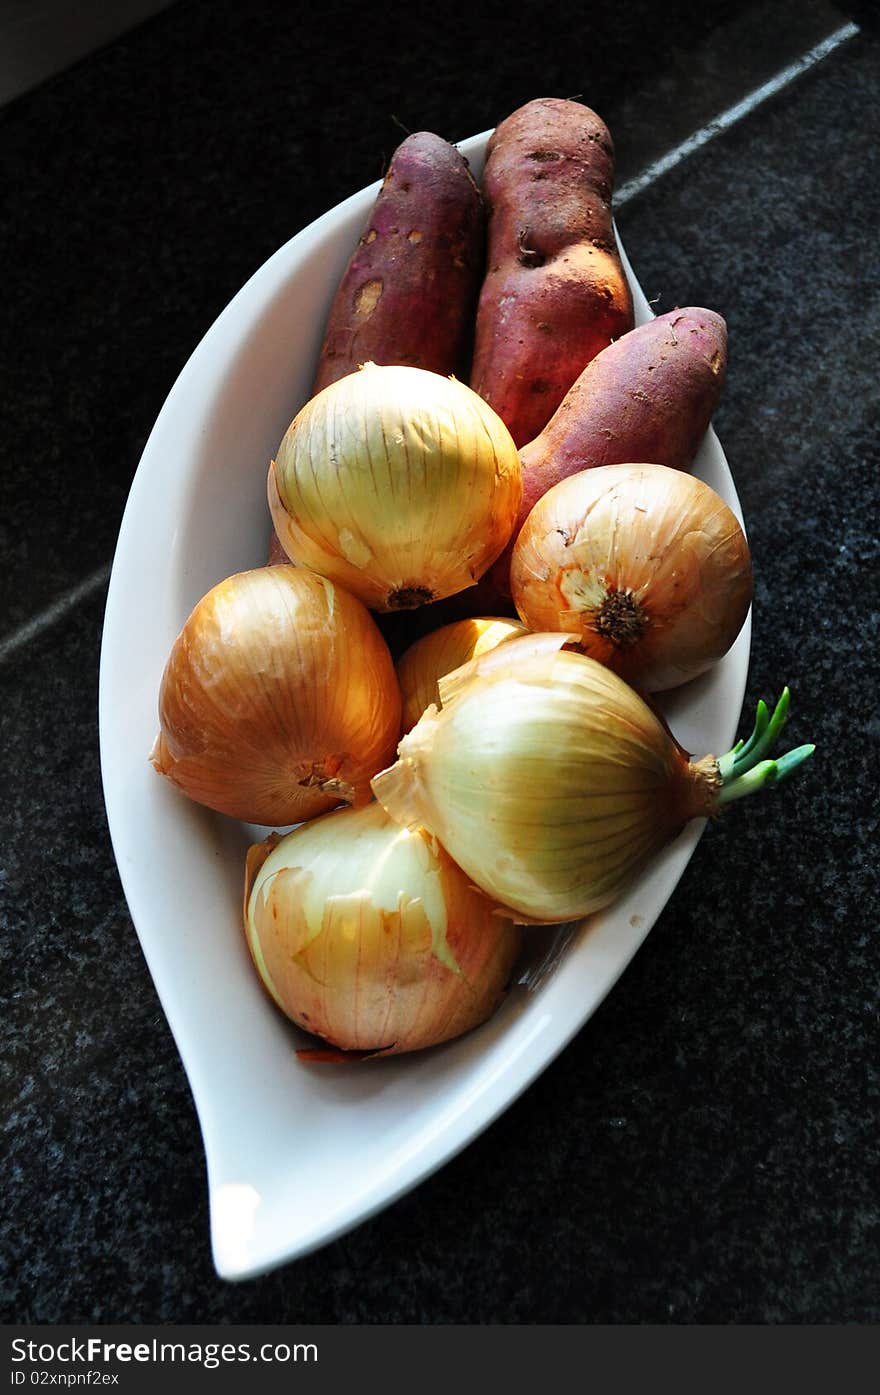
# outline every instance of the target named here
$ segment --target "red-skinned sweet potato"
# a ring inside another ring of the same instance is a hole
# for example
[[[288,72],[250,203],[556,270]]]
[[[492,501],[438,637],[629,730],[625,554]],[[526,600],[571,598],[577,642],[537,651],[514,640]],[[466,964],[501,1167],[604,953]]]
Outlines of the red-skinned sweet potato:
[[[485,258],[485,220],[482,196],[466,160],[454,146],[431,132],[418,132],[407,137],[395,151],[362,235],[339,284],[327,320],[311,396],[370,361],[380,365],[411,365],[467,381],[472,346],[474,317]],[[273,529],[266,559],[269,565],[289,562]]]
[[[525,104],[499,125],[488,142],[483,188],[488,217],[488,258],[477,311],[471,386],[490,403],[506,423],[518,447],[532,440],[543,428],[585,366],[612,341],[633,328],[632,297],[618,253],[611,208],[615,153],[610,133],[597,114],[579,102],[544,97]]]
[[[340,283],[328,317],[312,395],[369,361],[382,365],[410,365],[467,380],[472,343],[474,314],[485,257],[485,229],[482,197],[466,160],[454,146],[428,131],[409,135],[394,153],[366,227]]]
[[[481,604],[485,607],[493,594],[509,596],[508,573],[513,544],[533,505],[557,482],[584,469],[639,460],[689,470],[718,402],[726,378],[727,334],[725,320],[713,311],[699,307],[688,307],[663,314],[637,327],[598,354],[583,371],[543,431],[520,451],[524,489],[523,500],[510,544],[482,582]]]

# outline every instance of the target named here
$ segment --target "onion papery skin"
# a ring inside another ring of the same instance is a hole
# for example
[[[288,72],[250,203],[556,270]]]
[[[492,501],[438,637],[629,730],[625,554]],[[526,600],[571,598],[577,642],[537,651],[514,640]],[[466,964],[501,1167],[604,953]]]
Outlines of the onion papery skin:
[[[194,801],[243,821],[278,827],[309,819],[342,803],[363,804],[370,799],[369,778],[391,760],[400,732],[401,699],[391,655],[369,611],[341,588],[301,567],[274,565],[238,573],[217,584],[195,606],[172,648],[162,678],[159,701],[160,731],[150,757],[154,767]]]
[[[729,650],[744,624],[752,598],[752,569],[748,543],[736,515],[711,487],[693,476],[655,463],[602,466],[570,476],[548,490],[532,509],[513,547],[510,587],[519,616],[531,630],[560,630],[577,637],[582,650],[645,692],[661,692],[678,686],[710,668]]]
[[[474,584],[500,554],[510,537],[522,494],[520,459],[506,426],[487,404],[464,384],[424,369],[368,364],[318,393],[294,418],[269,469],[267,489],[270,512],[280,543],[291,560],[336,580],[375,611],[407,609],[446,597]]]
[[[463,872],[422,831],[400,828],[376,802],[360,809],[336,811],[250,850],[245,898],[245,928],[249,949],[261,981],[279,1008],[298,1025],[342,1050],[387,1055],[418,1050],[458,1036],[485,1021],[503,999],[521,946],[521,930],[473,886]]]
[[[412,728],[429,705],[439,703],[438,680],[471,660],[495,648],[509,639],[526,633],[525,627],[519,622],[501,617],[477,617],[451,622],[416,640],[399,659],[396,667],[403,705],[402,728],[404,734]]]
[[[440,682],[442,709],[430,708],[398,747],[398,762],[371,782],[377,798],[399,823],[424,825],[486,894],[528,920],[551,923],[577,919],[610,904],[645,865],[691,818],[712,813],[721,779],[713,756],[694,764],[639,695],[603,665],[575,651],[546,648],[557,636],[535,635],[509,641]]]

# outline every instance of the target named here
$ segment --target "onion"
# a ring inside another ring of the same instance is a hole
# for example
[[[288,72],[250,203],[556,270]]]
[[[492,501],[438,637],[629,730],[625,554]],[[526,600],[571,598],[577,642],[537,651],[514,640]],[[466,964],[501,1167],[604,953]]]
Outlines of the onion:
[[[173,646],[162,679],[159,703],[160,731],[150,757],[154,766],[192,799],[235,818],[264,825],[283,826],[318,815],[340,803],[363,803],[370,799],[369,778],[392,758],[400,730],[401,699],[390,654],[369,611],[342,589],[304,569],[280,565],[238,573],[215,586],[196,605]]]
[[[500,1003],[521,944],[521,931],[470,884],[468,877],[422,831],[399,828],[376,802],[356,810],[339,810],[250,850],[245,895],[245,924],[248,945],[260,978],[279,1008],[298,1025],[340,1048],[385,1055],[415,1050],[455,1037],[484,1021]]]
[[[771,718],[760,703],[754,736],[719,760],[712,755],[692,762],[644,700],[606,667],[580,653],[560,650],[567,638],[557,634],[512,639],[439,682],[442,709],[430,708],[399,745],[396,765],[373,778],[377,799],[400,824],[425,826],[486,894],[524,918],[551,923],[576,919],[610,903],[647,862],[693,818],[715,814],[725,803],[788,774],[813,751],[805,746],[775,762],[763,759],[786,718],[787,689]]]
[[[526,625],[534,631],[562,631],[576,635],[583,651],[646,692],[669,690],[706,670],[728,651],[745,621],[752,598],[751,558],[745,536],[735,514],[711,487],[690,475],[659,464],[634,464],[597,467],[572,475],[550,488],[532,509],[515,543],[511,565],[511,590],[517,610]]]
[[[470,660],[493,649],[508,639],[526,633],[525,628],[515,620],[491,617],[477,617],[457,621],[444,625],[415,641],[398,660],[397,671],[403,705],[402,725],[404,733],[411,729],[428,706],[439,702],[438,680]]]
[[[467,386],[424,369],[368,364],[318,393],[294,418],[268,471],[269,508],[281,544],[290,559],[336,580],[373,609],[384,611],[411,608],[455,593],[473,584],[500,554],[510,537],[522,494],[521,465],[510,433],[491,408]]]

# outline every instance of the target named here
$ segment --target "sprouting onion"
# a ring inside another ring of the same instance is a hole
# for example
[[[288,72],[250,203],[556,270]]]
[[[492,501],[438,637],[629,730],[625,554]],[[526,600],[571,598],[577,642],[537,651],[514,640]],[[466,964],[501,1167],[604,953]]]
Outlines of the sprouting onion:
[[[814,750],[809,744],[773,760],[769,753],[789,713],[787,688],[770,716],[764,703],[759,705],[754,734],[725,756],[691,760],[648,704],[605,666],[581,654],[560,648],[568,637],[557,634],[512,639],[440,681],[441,708],[431,707],[399,745],[397,762],[371,781],[376,797],[400,824],[426,827],[487,895],[528,919],[550,923],[575,919],[609,904],[658,851],[695,818],[714,816],[728,803],[791,775]]]

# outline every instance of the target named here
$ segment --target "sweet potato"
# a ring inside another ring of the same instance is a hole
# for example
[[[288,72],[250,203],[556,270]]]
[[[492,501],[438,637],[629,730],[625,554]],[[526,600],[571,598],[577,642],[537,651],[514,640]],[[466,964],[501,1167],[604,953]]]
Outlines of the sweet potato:
[[[485,225],[482,197],[466,160],[455,147],[433,133],[421,132],[408,136],[395,151],[365,229],[341,281],[330,310],[311,395],[368,362],[414,366],[467,380],[472,343],[474,314],[485,257]]]
[[[598,354],[578,377],[544,430],[520,451],[524,489],[523,500],[510,544],[483,582],[501,595],[509,595],[508,576],[512,545],[536,501],[563,478],[590,467],[644,461],[687,470],[692,464],[718,402],[726,376],[727,336],[725,320],[713,311],[698,307],[688,307],[663,314],[637,327]],[[484,594],[480,599],[485,606],[490,598]]]
[[[485,220],[482,196],[465,158],[449,142],[427,131],[408,135],[394,153],[365,228],[341,280],[330,309],[310,396],[370,361],[381,365],[400,364],[420,367],[467,381],[473,337],[473,323],[485,255]],[[289,561],[273,528],[269,540],[267,564],[283,564]]]
[[[612,341],[633,328],[633,298],[618,254],[611,209],[615,154],[610,133],[597,114],[579,102],[544,97],[527,103],[502,122],[489,140],[483,182],[488,218],[488,259],[477,311],[471,386],[491,404],[505,422],[519,447],[539,434],[585,366]]]

